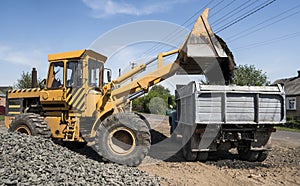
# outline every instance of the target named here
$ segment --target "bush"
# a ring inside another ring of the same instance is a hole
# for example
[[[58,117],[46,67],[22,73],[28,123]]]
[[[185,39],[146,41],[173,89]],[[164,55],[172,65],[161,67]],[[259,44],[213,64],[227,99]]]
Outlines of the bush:
[[[283,125],[286,127],[291,128],[300,129],[300,120],[297,118],[291,117],[287,117],[287,122]]]
[[[166,88],[160,85],[157,85],[152,87],[148,94],[142,97],[135,99],[132,104],[133,108],[133,111],[156,114],[164,115],[168,107],[168,97],[171,97],[175,100],[175,97],[169,93],[171,92]],[[176,105],[174,100],[172,105],[174,108]]]

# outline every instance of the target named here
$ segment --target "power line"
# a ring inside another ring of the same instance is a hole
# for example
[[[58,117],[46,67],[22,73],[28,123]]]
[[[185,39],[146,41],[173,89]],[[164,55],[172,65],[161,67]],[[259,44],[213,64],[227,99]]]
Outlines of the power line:
[[[286,16],[281,18],[280,17],[287,13],[289,13],[293,10],[299,7],[300,7],[300,5],[298,5],[294,7],[284,11],[274,16],[259,23],[240,32],[228,38],[228,42],[231,42],[241,38],[249,35],[250,34],[254,33],[267,27],[284,20],[290,17],[299,13],[300,13],[300,11],[295,12],[290,14]],[[257,27],[275,19],[278,18],[280,19],[278,19],[268,24],[258,28]]]
[[[240,18],[235,20],[229,24],[217,30],[216,33],[218,33],[225,30],[226,29],[234,25],[248,17],[252,15],[261,10],[270,5],[276,1],[278,0],[273,0],[263,5],[252,11],[244,16]]]
[[[214,9],[224,2],[224,0],[220,0],[220,2],[213,6],[211,9],[212,11]]]
[[[176,37],[176,34],[181,32],[185,29],[183,28],[179,30],[175,30],[175,32],[172,32],[164,37],[162,40],[163,41],[165,40],[167,43],[167,40],[172,38],[175,34]],[[145,52],[144,51],[144,55],[150,54],[157,50],[160,45],[163,46],[163,45],[164,44],[161,43],[157,44],[153,46]],[[182,24],[180,25],[183,26],[187,23],[194,17],[202,11],[203,7],[202,8],[196,12]],[[204,7],[207,6],[215,0],[212,0],[208,3],[204,6]]]
[[[216,12],[214,15],[210,16],[210,19],[214,17],[219,14],[223,9],[224,12],[224,8],[225,9],[235,2],[237,0],[233,0],[227,4],[223,7],[222,8],[221,10],[217,11]]]
[[[190,17],[184,24],[188,23],[191,20],[196,16],[198,16],[203,10],[203,8],[207,7],[214,1],[210,1],[210,2],[203,6],[200,10],[193,14],[194,15]],[[173,41],[172,42],[177,40],[179,40],[177,39],[182,37],[178,37],[178,36],[180,34],[186,34],[184,33],[180,33],[181,32],[186,28],[183,28],[178,32],[175,34],[179,33],[178,34],[177,36],[176,34],[177,37],[169,37],[169,39],[164,42],[169,42]],[[156,48],[154,47],[151,51],[151,53],[149,51],[149,55],[150,54],[154,54],[163,49],[167,47],[163,45],[160,46]],[[217,7],[223,3],[224,1],[225,0],[220,0],[222,1],[218,2],[211,8],[209,9],[212,11]],[[194,19],[193,21],[189,23],[189,24],[185,26],[188,27],[196,22],[195,21]],[[236,0],[232,0],[234,1]],[[227,6],[226,4],[225,6]],[[183,24],[182,26],[184,26]]]
[[[172,48],[170,45],[166,44],[161,44],[163,45],[159,46],[156,48],[150,53],[148,54],[151,55],[155,55],[161,51],[168,51],[174,49],[174,45]],[[164,42],[169,43],[179,43],[179,41],[181,45],[183,41],[181,41],[184,36],[186,36],[186,33],[182,31],[182,32],[177,34],[176,37],[171,38],[167,41]],[[177,45],[176,48],[178,47]]]
[[[239,50],[247,49],[256,47],[270,44],[278,42],[284,40],[291,39],[297,37],[299,37],[300,35],[300,31],[290,34],[285,35],[278,37],[268,40],[260,42],[254,43],[248,45],[240,46],[242,47],[233,48],[233,49],[238,51]]]
[[[258,2],[258,0],[255,0],[257,1],[251,3],[250,5],[245,8],[241,8],[246,5],[248,5],[246,4],[252,1],[250,0],[249,0],[245,3],[244,3],[236,8],[230,13],[235,13],[233,12],[238,11],[237,13],[241,12],[242,11],[247,8],[248,8]],[[266,1],[258,6],[257,6],[251,10],[246,13],[248,13],[255,9],[259,7],[261,8],[265,8],[264,7],[260,7],[261,5],[268,6],[263,4],[265,3],[269,3],[271,4],[272,2],[267,2],[270,1],[271,0],[268,0]],[[232,1],[224,6],[222,9],[223,10],[231,5],[232,5],[235,0]],[[159,51],[159,49],[164,48],[166,48],[166,46],[161,46],[153,50],[152,51],[153,55],[155,51]],[[211,10],[215,8],[220,5],[223,1],[222,1],[220,2],[219,2],[210,9]],[[190,23],[185,27],[188,27],[193,24],[194,24],[194,21]],[[174,41],[179,38],[181,37],[175,37],[170,41]],[[210,18],[214,16],[216,14],[213,14]],[[200,12],[198,12],[193,15],[196,15]],[[230,14],[227,14],[224,16],[228,15],[232,15]],[[219,11],[217,14],[220,13]],[[189,21],[184,22],[186,23]],[[191,19],[192,18],[188,19],[191,20]],[[277,0],[272,0],[275,1]],[[257,9],[256,11],[258,11]],[[242,10],[239,10],[240,9]]]
[[[212,22],[212,26],[216,26],[220,24],[225,19],[227,19],[233,16],[230,15],[236,15],[242,11],[250,7],[259,1],[257,0],[253,2],[249,5],[246,5],[252,1],[250,0],[246,1],[248,2],[243,3],[239,6],[235,8],[234,9],[234,10],[229,13],[226,14],[221,18],[214,22]],[[247,7],[244,7],[245,6]]]
[[[245,13],[228,24],[221,27],[219,29],[216,33],[220,32],[234,25],[257,12],[261,10],[275,2],[277,0],[268,0],[259,5]],[[153,53],[161,48],[169,47],[171,46],[162,46],[163,44],[171,39],[174,40],[178,39],[178,37],[170,37],[173,35],[178,35],[185,29],[184,28],[180,29],[177,29],[169,35],[168,35],[161,40],[165,41],[160,43],[156,44],[146,51],[144,53],[145,56],[148,53]],[[240,5],[233,11],[227,14],[217,21],[215,23],[221,22],[219,21],[226,18],[230,16],[230,15],[239,13],[253,5],[259,1],[257,0],[245,8],[244,6],[248,5],[251,1],[252,0],[248,0],[247,2]],[[197,15],[201,12],[203,8],[201,8],[184,22],[182,25],[183,26],[189,22]],[[279,20],[280,21],[281,21],[287,18],[300,12],[300,11],[295,13],[294,13]],[[233,4],[235,0],[234,0],[229,3],[225,5],[226,8]],[[220,5],[223,1],[216,3],[213,8],[215,8]],[[203,7],[206,7],[214,1],[212,0],[208,3],[208,4]],[[265,21],[266,22],[267,22],[271,20],[275,18],[272,17]],[[187,25],[187,27],[194,23],[195,22],[192,22]],[[260,23],[255,26],[258,26],[264,23]],[[266,25],[268,26],[275,23],[270,23],[272,24]],[[216,16],[214,15],[209,18]],[[259,28],[258,30],[262,29],[263,28]],[[219,11],[217,14],[220,13]],[[251,27],[254,28],[256,27]]]
[[[188,27],[195,23],[195,21],[190,23],[185,27]],[[209,18],[214,17],[215,14],[214,14],[209,17]],[[247,0],[250,1],[252,0]],[[214,8],[210,9],[211,10]],[[255,0],[257,1],[259,0]],[[218,13],[220,13],[219,11]],[[235,1],[236,0],[234,0],[234,1]],[[227,6],[227,5],[226,4],[226,6]]]
[[[206,7],[210,5],[214,0],[210,0],[209,2],[197,11],[182,24],[180,25],[183,26],[186,24],[196,16],[202,12],[204,7]],[[179,30],[174,30],[174,32],[172,32],[164,37],[163,37],[161,41],[166,41],[169,39],[170,39],[175,35],[176,37],[176,34],[181,32],[185,29],[183,28]],[[160,45],[162,45],[162,42],[157,44],[156,44],[144,52],[144,55],[151,53],[153,53],[152,51]]]
[[[183,26],[191,20],[196,16],[197,16],[202,12],[204,8],[209,6],[214,0],[209,1],[206,5],[202,6],[202,8],[201,8],[197,11],[189,18],[182,24],[180,25]]]

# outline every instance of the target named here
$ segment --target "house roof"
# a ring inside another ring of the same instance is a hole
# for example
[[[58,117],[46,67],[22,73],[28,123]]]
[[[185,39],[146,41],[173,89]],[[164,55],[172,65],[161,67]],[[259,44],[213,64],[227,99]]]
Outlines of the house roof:
[[[287,96],[292,95],[300,95],[300,73],[299,76],[295,77],[282,79],[276,80],[273,84],[273,85],[276,84],[280,84],[284,85],[285,91]]]
[[[0,90],[0,97],[5,97],[7,95],[5,93]]]
[[[11,87],[1,86],[0,86],[0,97],[6,97],[6,91]]]

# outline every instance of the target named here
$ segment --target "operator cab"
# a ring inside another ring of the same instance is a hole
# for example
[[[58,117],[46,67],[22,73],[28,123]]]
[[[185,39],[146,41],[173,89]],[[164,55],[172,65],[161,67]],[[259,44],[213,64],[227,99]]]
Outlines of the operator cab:
[[[104,61],[108,58],[91,50],[76,50],[78,51],[67,52],[55,54],[51,54],[48,56],[49,64],[48,76],[46,84],[47,89],[51,89],[72,88],[72,87],[77,88],[84,88],[93,87],[97,89],[101,89],[103,84]]]

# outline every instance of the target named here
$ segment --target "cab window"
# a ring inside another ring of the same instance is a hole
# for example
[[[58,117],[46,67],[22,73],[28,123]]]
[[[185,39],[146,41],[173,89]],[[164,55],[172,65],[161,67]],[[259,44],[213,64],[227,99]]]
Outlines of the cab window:
[[[66,86],[69,87],[81,87],[82,85],[83,74],[82,69],[82,62],[74,61],[70,61],[68,62],[67,63],[67,75]]]
[[[60,88],[64,86],[64,63],[62,62],[55,62],[50,65],[49,74],[49,81],[48,88]]]
[[[102,85],[102,68],[103,64],[93,59],[89,59],[88,62],[88,85],[94,87],[100,88]]]

